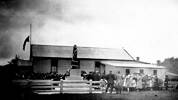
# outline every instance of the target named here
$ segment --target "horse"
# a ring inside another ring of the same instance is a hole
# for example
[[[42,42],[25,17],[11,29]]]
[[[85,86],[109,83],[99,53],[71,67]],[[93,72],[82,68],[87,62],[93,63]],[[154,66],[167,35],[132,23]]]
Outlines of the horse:
[[[120,78],[116,80],[114,84],[115,90],[116,90],[116,94],[120,93],[121,94],[122,89],[123,91],[123,85],[124,81],[123,78]]]

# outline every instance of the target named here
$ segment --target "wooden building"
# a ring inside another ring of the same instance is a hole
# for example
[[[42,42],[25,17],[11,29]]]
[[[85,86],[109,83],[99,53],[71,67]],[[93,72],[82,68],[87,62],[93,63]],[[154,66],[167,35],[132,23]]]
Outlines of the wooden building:
[[[145,63],[135,60],[134,59],[126,50],[122,49],[105,48],[89,47],[78,47],[78,53],[77,57],[79,61],[79,66],[81,71],[85,71],[88,73],[92,71],[98,71],[101,73],[107,74],[111,70],[114,72],[112,73],[116,73],[120,70],[121,74],[126,74],[139,73],[139,72],[151,75],[158,75],[158,77],[163,77],[165,76],[166,68],[163,66],[159,66],[147,63]],[[37,45],[33,44],[32,46],[31,44],[31,55],[32,59],[33,69],[34,72],[43,73],[56,72],[60,74],[64,74],[67,70],[71,68],[71,64],[72,56],[73,46],[66,46],[46,45]]]

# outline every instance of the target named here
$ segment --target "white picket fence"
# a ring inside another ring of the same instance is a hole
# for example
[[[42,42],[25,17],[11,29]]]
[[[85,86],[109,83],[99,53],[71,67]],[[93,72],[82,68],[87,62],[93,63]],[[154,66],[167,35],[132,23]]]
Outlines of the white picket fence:
[[[28,85],[34,93],[41,94],[52,94],[69,93],[76,93],[78,94],[83,93],[81,94],[86,93],[102,93],[104,89],[100,88],[100,85],[101,81],[95,81],[79,80],[63,80],[59,81],[47,80],[13,80],[13,83],[17,85],[26,86]]]

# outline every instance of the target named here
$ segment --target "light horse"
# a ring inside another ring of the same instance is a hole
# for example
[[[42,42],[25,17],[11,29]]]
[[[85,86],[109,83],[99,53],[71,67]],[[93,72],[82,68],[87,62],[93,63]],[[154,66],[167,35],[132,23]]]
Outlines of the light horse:
[[[120,76],[118,78],[117,76],[115,83],[114,82],[114,87],[116,91],[116,94],[120,93],[121,94],[122,89],[123,91],[124,78],[125,77]]]
[[[116,94],[120,93],[121,95],[121,92],[123,89],[124,77],[123,76],[117,77],[116,75],[116,80],[114,82],[114,89],[116,90]],[[102,91],[103,93],[105,89],[106,89],[108,81],[107,83],[107,80],[104,78],[100,80],[100,87]]]

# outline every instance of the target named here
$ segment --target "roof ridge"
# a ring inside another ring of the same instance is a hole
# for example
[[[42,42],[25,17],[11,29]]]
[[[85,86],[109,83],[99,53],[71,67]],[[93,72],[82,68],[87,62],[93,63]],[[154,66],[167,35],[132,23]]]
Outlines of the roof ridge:
[[[82,47],[78,46],[79,50],[78,57],[81,58],[86,58],[91,59],[89,58],[96,59],[116,59],[129,60],[133,60],[133,58],[126,53],[123,49],[106,48],[94,47]],[[32,46],[33,56],[52,57],[68,57],[68,58],[72,57],[72,47],[74,46],[68,46],[60,45],[62,46],[56,45],[43,45],[33,44]]]
[[[107,47],[109,48],[105,47],[101,47],[89,46],[76,46],[79,48],[91,48],[104,49],[110,49],[114,50],[112,49],[118,50],[122,50],[122,48],[111,48]],[[63,47],[72,47],[74,46],[64,45],[56,45],[42,44],[32,44],[30,45],[39,46],[49,46],[60,47],[58,46]]]

